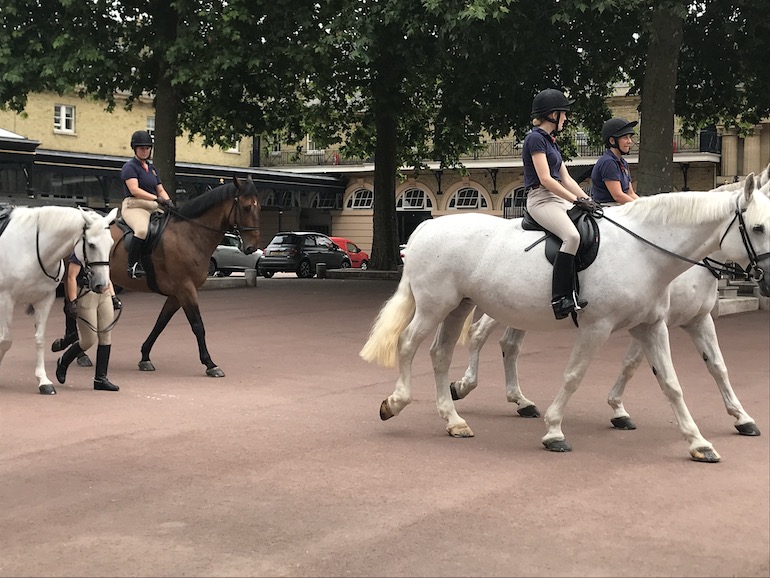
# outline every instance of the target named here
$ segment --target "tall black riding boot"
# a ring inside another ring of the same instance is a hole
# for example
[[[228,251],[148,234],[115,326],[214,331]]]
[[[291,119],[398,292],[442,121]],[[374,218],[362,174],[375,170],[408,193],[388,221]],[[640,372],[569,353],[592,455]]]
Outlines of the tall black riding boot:
[[[96,364],[95,376],[93,384],[95,390],[114,391],[118,391],[120,387],[108,381],[107,374],[111,349],[111,345],[97,345]]]
[[[128,256],[128,274],[131,278],[136,279],[141,278],[146,276],[146,273],[141,262],[141,257],[143,250],[145,240],[134,237],[132,241]]]
[[[84,353],[78,341],[67,349],[62,356],[57,360],[56,371],[55,371],[57,380],[61,384],[65,383],[68,366],[72,363],[79,354]]]
[[[65,309],[65,337],[57,339],[52,343],[51,348],[52,352],[57,352],[63,350],[78,340],[78,334],[77,330],[76,319],[66,314],[68,301],[65,296],[64,303]]]
[[[563,252],[559,252],[554,262],[552,289],[552,306],[554,313],[556,319],[563,319],[567,317],[574,311],[576,311],[586,306],[587,302],[580,299],[575,290],[576,277],[575,270],[575,256]]]

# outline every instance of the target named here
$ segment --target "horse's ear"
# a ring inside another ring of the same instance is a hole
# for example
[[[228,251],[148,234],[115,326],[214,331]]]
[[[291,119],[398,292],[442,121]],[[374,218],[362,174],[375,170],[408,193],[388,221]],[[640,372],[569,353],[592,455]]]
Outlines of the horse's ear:
[[[234,176],[233,179],[233,184],[235,185],[236,189],[240,191],[242,189],[242,185],[241,181],[238,177]]]
[[[119,209],[116,207],[111,210],[104,218],[108,226],[114,223],[117,217],[118,211]]]
[[[755,180],[753,172],[746,176],[744,183],[744,193],[746,201],[749,202],[753,193],[755,189]]]

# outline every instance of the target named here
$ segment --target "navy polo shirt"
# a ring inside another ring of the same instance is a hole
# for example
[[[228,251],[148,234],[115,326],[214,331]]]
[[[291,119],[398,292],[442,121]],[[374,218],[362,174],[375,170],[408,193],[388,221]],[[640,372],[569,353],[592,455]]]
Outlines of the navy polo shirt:
[[[592,184],[591,195],[594,200],[599,203],[608,203],[615,202],[604,181],[619,181],[623,192],[627,194],[630,184],[630,173],[628,164],[625,159],[616,157],[609,148],[598,160],[592,169],[591,178]]]
[[[532,158],[533,153],[545,153],[551,177],[560,182],[561,178],[559,173],[562,165],[562,157],[553,137],[540,128],[537,127],[530,131],[524,141],[522,153],[522,157],[524,168],[524,183],[525,189],[537,187],[541,185],[534,166]]]
[[[135,157],[124,164],[121,171],[121,179],[124,185],[124,196],[128,197],[132,196],[125,183],[126,179],[134,178],[138,179],[138,186],[143,190],[157,196],[157,186],[161,183],[159,175],[155,166],[148,162],[148,170],[144,169],[140,161]]]

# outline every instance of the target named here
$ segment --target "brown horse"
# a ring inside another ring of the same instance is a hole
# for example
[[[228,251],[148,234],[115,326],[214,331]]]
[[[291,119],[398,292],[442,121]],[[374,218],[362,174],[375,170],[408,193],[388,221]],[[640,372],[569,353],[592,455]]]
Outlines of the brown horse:
[[[168,222],[151,254],[151,278],[131,279],[127,273],[127,252],[124,245],[123,232],[116,224],[111,227],[114,244],[110,261],[111,277],[115,285],[134,291],[155,292],[167,297],[151,333],[142,345],[139,369],[153,372],[155,368],[150,360],[150,352],[157,338],[181,306],[197,339],[201,364],[206,365],[206,375],[213,377],[223,377],[224,373],[212,360],[205,341],[205,330],[199,308],[197,290],[206,281],[210,257],[226,230],[235,230],[242,236],[244,253],[249,254],[257,250],[260,237],[260,207],[255,186],[250,178],[243,180],[235,178],[233,182],[219,186],[188,202],[178,209],[171,209]]]

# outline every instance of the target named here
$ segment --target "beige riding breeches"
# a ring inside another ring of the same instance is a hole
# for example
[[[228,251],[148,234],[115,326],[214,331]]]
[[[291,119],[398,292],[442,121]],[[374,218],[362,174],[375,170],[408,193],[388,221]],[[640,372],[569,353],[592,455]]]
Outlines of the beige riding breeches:
[[[121,215],[127,224],[133,229],[135,237],[142,240],[146,239],[151,212],[160,211],[157,201],[151,200],[146,200],[130,196],[124,199],[121,206]]]
[[[569,202],[542,186],[529,191],[527,198],[527,211],[539,224],[562,240],[560,251],[574,256],[579,248],[580,240],[579,232],[566,212],[574,206]]]
[[[85,351],[90,348],[98,341],[99,345],[111,345],[111,331],[103,331],[114,321],[114,312],[111,295],[107,293],[98,294],[88,290],[77,302],[78,306],[77,321],[80,347]],[[98,334],[94,329],[99,330]]]

